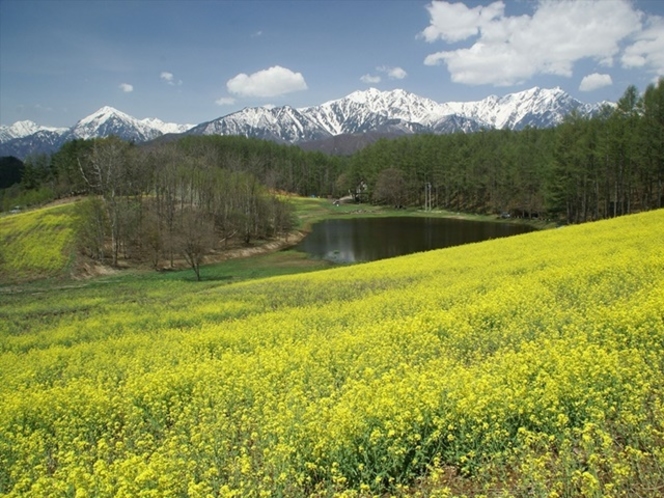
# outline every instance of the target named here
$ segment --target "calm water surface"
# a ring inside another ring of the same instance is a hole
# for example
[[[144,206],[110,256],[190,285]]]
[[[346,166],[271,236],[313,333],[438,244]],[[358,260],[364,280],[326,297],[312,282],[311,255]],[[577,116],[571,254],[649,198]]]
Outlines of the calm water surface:
[[[311,232],[294,248],[311,256],[341,263],[363,262],[389,258],[412,253],[476,242],[533,231],[531,227],[518,225],[439,218],[399,217],[380,218],[333,219],[314,224]]]

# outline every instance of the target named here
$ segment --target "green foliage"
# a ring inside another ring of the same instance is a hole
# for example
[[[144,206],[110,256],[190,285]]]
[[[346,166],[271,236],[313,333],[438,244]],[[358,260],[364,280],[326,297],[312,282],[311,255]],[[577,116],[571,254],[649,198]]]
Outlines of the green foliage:
[[[23,162],[11,156],[0,158],[0,211],[9,211],[17,207],[21,209],[31,206],[42,204],[53,199],[55,195],[52,187],[48,182],[50,172],[47,156],[41,156],[29,157]]]
[[[67,142],[51,157],[51,161],[52,169],[57,180],[57,193],[65,195],[75,192],[83,192],[87,191],[89,187],[81,174],[81,165],[80,161],[90,153],[93,147],[94,140],[75,139]]]
[[[49,156],[42,154],[28,156],[25,161],[25,170],[21,182],[21,187],[26,190],[36,189],[43,185],[50,183],[53,183],[54,178]]]
[[[395,168],[389,168],[381,171],[378,175],[373,193],[373,199],[378,202],[398,207],[405,203],[406,195],[406,182],[402,171]]]
[[[8,188],[15,184],[20,183],[24,173],[24,163],[15,157],[11,156],[0,157],[0,190]]]
[[[332,195],[335,191],[335,183],[343,169],[346,159],[341,157],[329,156],[319,152],[306,152],[299,147],[282,145],[269,141],[236,136],[187,136],[176,142],[177,149],[186,156],[196,159],[205,157],[207,162],[232,171],[244,171],[252,174],[270,189],[294,193],[305,196],[314,195],[323,196]]]
[[[21,209],[28,207],[41,205],[53,200],[55,196],[53,189],[49,186],[42,186],[38,188],[30,190],[24,190],[17,185],[0,191],[0,210],[6,212],[11,210],[17,206]]]

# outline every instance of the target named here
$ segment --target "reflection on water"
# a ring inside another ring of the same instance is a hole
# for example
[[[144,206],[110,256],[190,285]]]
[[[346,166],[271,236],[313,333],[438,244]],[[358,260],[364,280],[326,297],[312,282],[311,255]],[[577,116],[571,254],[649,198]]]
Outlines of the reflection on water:
[[[307,253],[311,256],[341,263],[372,261],[418,252],[476,242],[528,232],[534,230],[527,226],[498,223],[439,218],[401,217],[384,218],[332,219],[315,224],[311,233],[294,248]]]

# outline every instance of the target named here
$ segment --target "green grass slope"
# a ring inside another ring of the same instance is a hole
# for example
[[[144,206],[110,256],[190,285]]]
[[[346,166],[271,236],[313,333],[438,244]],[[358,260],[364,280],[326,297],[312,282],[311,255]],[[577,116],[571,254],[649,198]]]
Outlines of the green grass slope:
[[[42,287],[2,296],[0,307],[0,493],[9,496],[180,496],[184,497],[307,496],[659,496],[664,490],[664,227],[664,211],[660,211],[331,270],[234,283],[146,279],[92,282],[81,287],[52,290]]]

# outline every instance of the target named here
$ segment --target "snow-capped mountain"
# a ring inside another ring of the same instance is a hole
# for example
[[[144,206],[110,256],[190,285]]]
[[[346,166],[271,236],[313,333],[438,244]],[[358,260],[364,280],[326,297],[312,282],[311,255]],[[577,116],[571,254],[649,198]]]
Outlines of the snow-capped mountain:
[[[302,109],[301,112],[311,120],[318,123],[331,135],[364,132],[382,124],[389,119],[394,125],[398,122],[420,124],[426,124],[429,117],[439,114],[439,104],[433,101],[399,89],[391,91],[383,92],[373,88],[363,91],[355,91],[344,98],[327,102],[319,106]]]
[[[86,139],[103,137],[114,135],[125,140],[137,142],[142,142],[150,140],[167,133],[181,133],[189,129],[194,125],[180,125],[173,123],[167,123],[155,118],[148,118],[140,120],[106,105],[94,113],[80,120],[64,135],[65,141],[71,139]]]
[[[195,126],[194,124],[181,124],[164,122],[157,118],[145,118],[139,122],[143,124],[161,132],[161,134],[176,134],[183,133]]]
[[[534,88],[502,97],[490,96],[480,101],[474,102],[450,102],[441,105],[444,114],[455,114],[462,115],[492,128],[503,129],[522,129],[528,126],[540,128],[554,126],[560,123],[565,116],[574,109],[585,115],[594,112],[599,106],[584,104],[574,99],[560,88],[546,89],[535,87]]]
[[[228,115],[222,118],[198,125],[187,132],[187,134],[200,135],[236,135],[247,136],[269,140],[294,143],[299,141],[321,139],[330,135],[317,123],[311,120],[301,112],[289,106],[269,108],[262,107],[254,108],[246,108],[242,110]]]
[[[4,143],[14,139],[29,136],[40,131],[52,132],[57,134],[61,134],[67,131],[67,128],[59,128],[40,126],[29,120],[25,120],[23,121],[19,121],[9,126],[0,125],[0,143]]]
[[[20,159],[24,159],[31,154],[49,154],[59,149],[63,143],[63,133],[58,128],[56,132],[44,129],[27,136],[16,138],[0,144],[0,156],[13,156]]]
[[[291,143],[305,142],[333,136],[371,132],[397,134],[471,132],[485,128],[520,129],[527,127],[550,127],[562,122],[564,116],[574,110],[586,114],[594,112],[598,106],[584,104],[576,100],[559,88],[543,89],[537,87],[522,92],[510,94],[503,97],[491,96],[480,101],[439,103],[399,89],[385,92],[373,88],[363,91],[356,91],[341,99],[329,101],[318,106],[296,109],[287,106],[268,109],[264,108],[249,108],[197,126],[186,132],[192,134],[242,135]]]
[[[342,136],[366,133],[382,136],[427,133],[472,132],[490,128],[518,130],[527,127],[550,127],[562,122],[565,115],[575,110],[585,116],[599,110],[601,104],[589,105],[576,100],[559,88],[547,89],[535,88],[502,96],[490,96],[480,101],[439,103],[403,90],[381,91],[374,88],[354,92],[343,98],[326,102],[321,105],[297,109],[289,106],[247,108],[196,126],[165,123],[155,118],[137,119],[111,107],[104,107],[77,122],[72,128],[66,130],[42,128],[31,122],[19,122],[9,127],[0,127],[0,155],[14,155],[21,158],[33,152],[52,152],[69,140],[80,138],[86,139],[116,135],[123,139],[137,143],[151,140],[166,134],[219,135],[238,135],[289,143],[302,143]]]
[[[148,118],[140,120],[111,107],[105,106],[90,115],[83,118],[70,128],[55,128],[41,127],[30,121],[21,121],[9,126],[0,126],[0,156],[12,155],[19,158],[24,158],[33,153],[50,153],[55,151],[66,142],[75,139],[86,139],[106,137],[111,135],[115,135],[125,140],[138,143],[148,141],[163,135],[171,133],[180,134],[195,126],[190,124],[167,123],[155,118]]]

